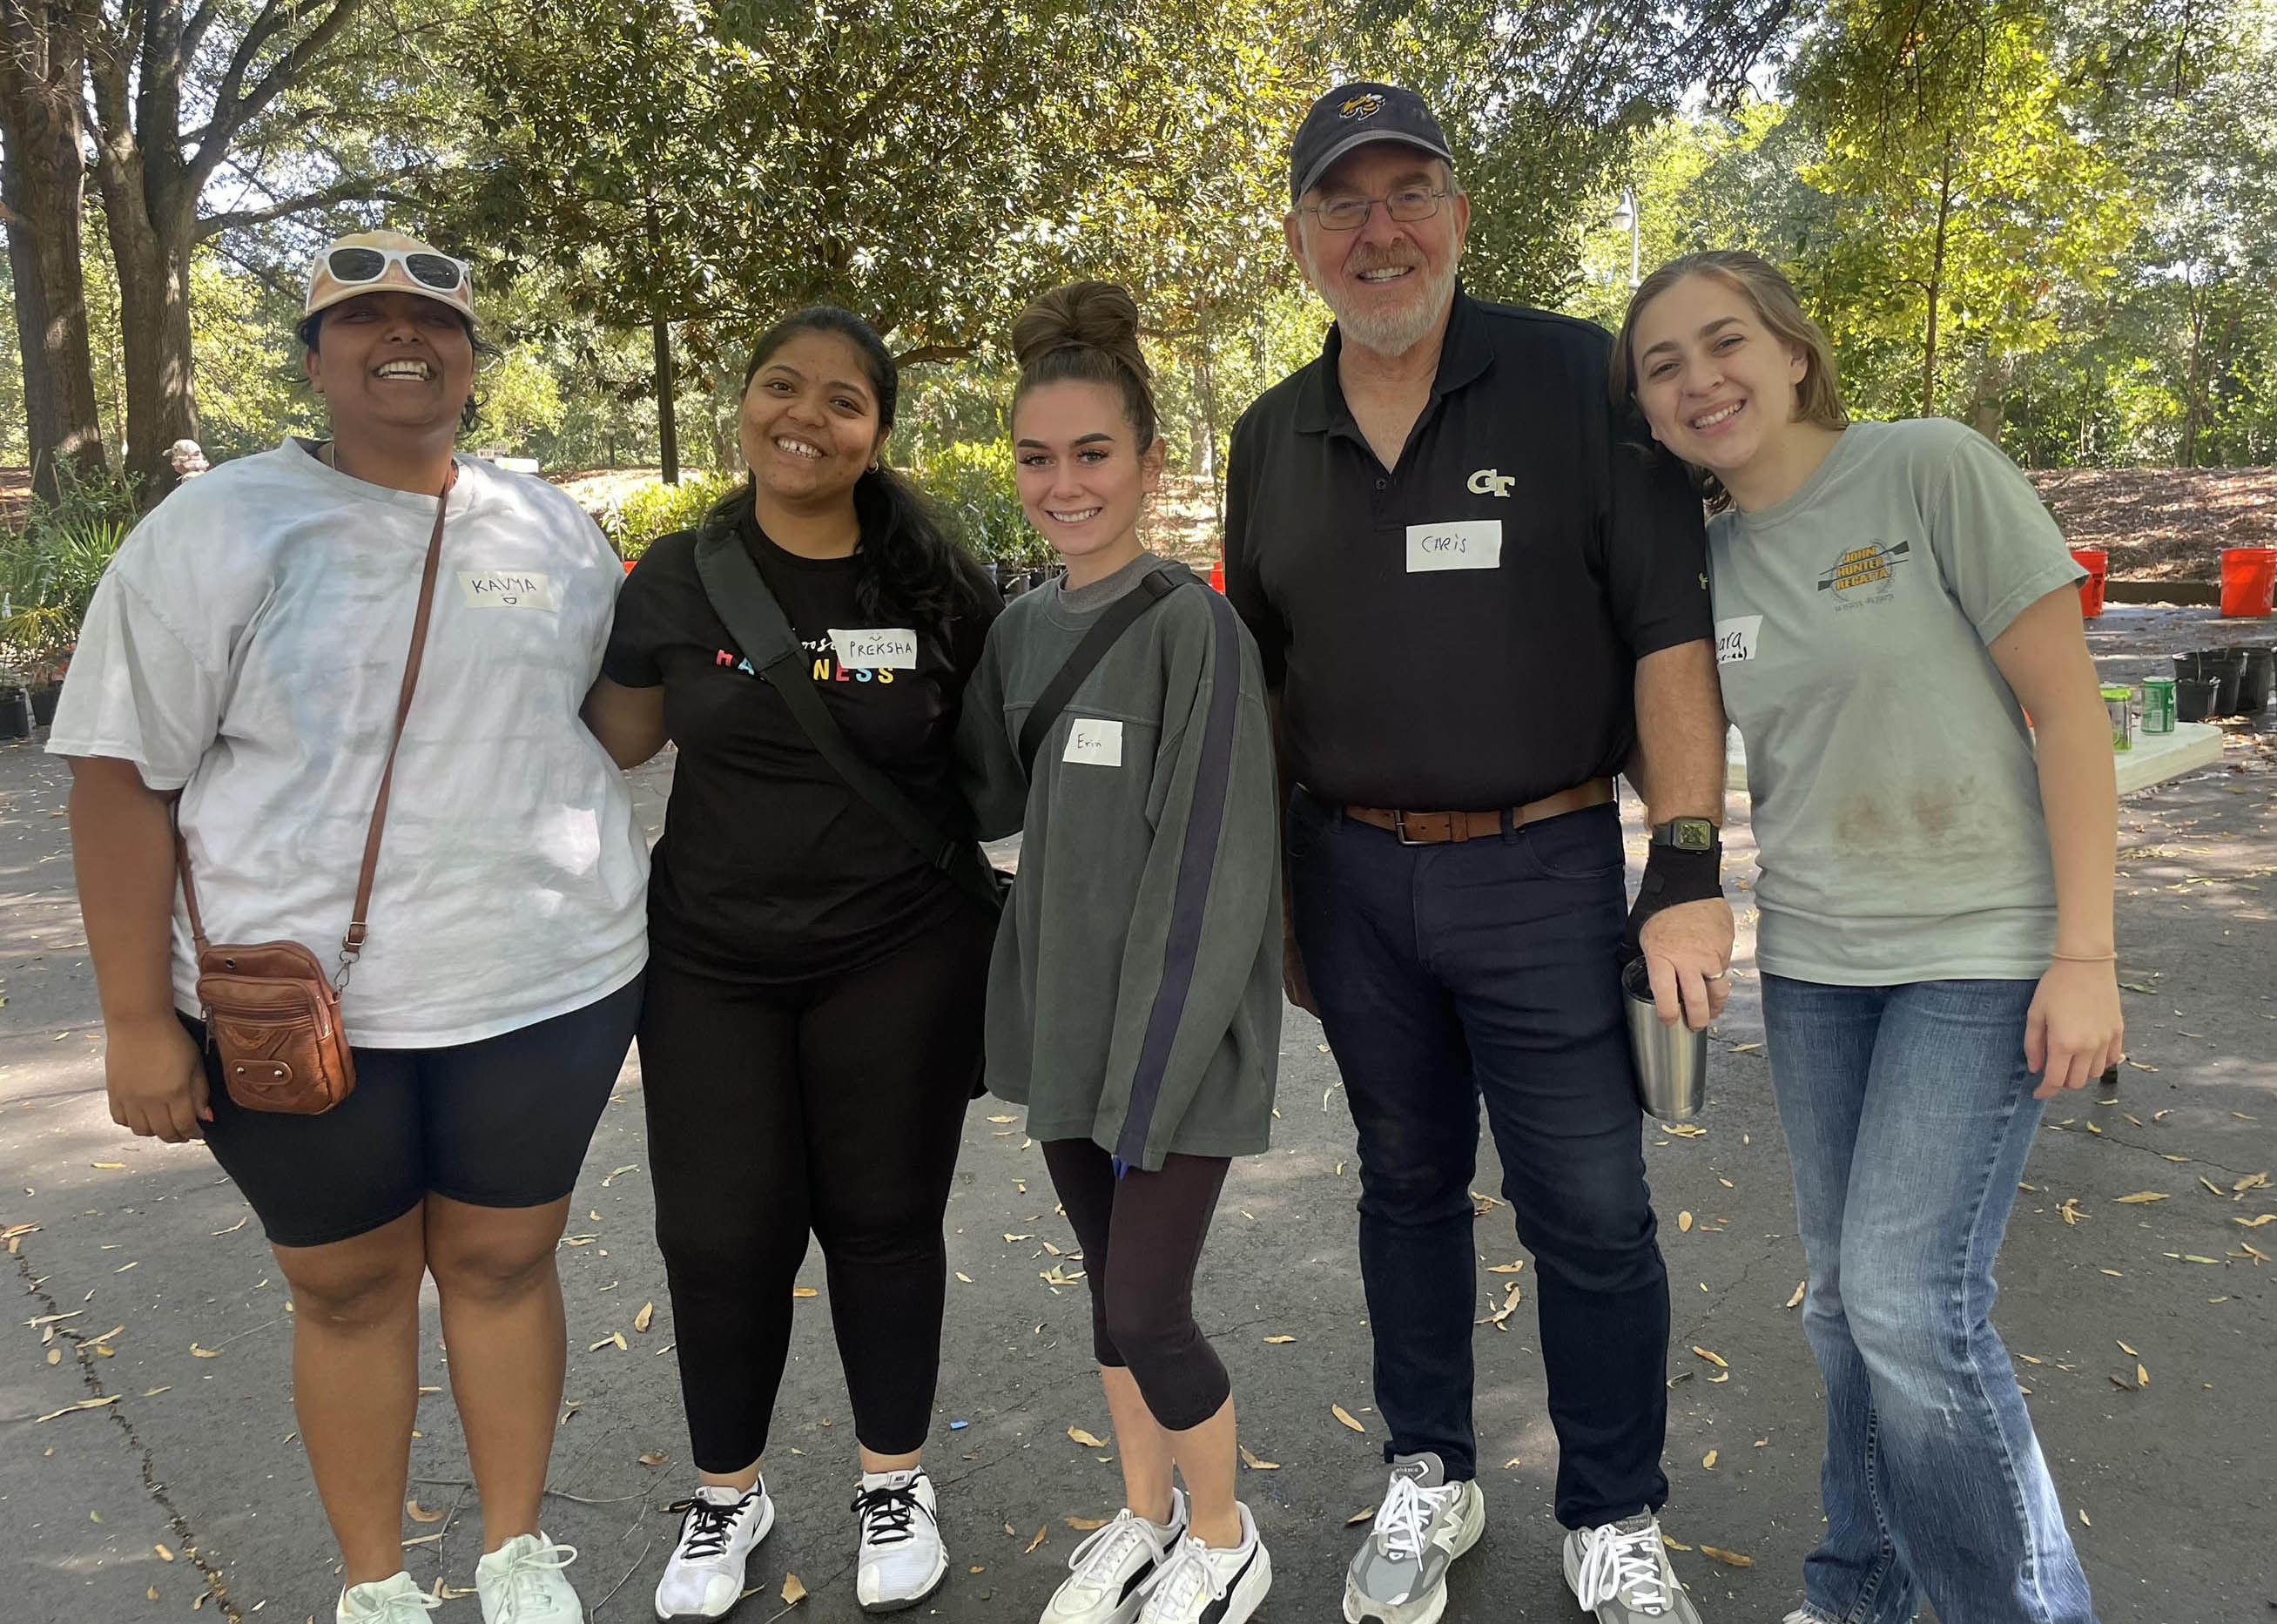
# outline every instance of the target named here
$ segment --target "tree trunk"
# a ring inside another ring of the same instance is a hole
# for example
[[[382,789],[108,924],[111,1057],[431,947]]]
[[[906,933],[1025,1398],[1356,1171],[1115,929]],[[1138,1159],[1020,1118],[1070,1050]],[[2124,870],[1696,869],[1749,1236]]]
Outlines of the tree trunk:
[[[59,493],[57,463],[67,461],[83,474],[100,474],[106,463],[92,370],[81,255],[84,43],[60,9],[40,0],[0,0],[0,132],[6,147],[0,157],[0,201],[4,201],[35,492],[53,500]]]
[[[680,482],[679,448],[674,400],[676,382],[668,322],[659,317],[652,322],[652,329],[660,458],[663,482],[671,486]]]
[[[1927,282],[1927,312],[1921,412],[1923,417],[1936,416],[1935,387],[1942,286],[1951,215],[1953,141],[1949,134],[1943,148],[1930,271]]]
[[[146,501],[156,502],[176,481],[166,453],[176,439],[198,438],[199,429],[194,397],[188,297],[188,265],[194,241],[194,210],[171,195],[179,182],[151,172],[164,162],[154,158],[137,167],[141,185],[117,183],[106,164],[98,172],[120,295],[120,331],[126,396],[126,466],[142,481]]]
[[[1970,426],[1996,446],[2000,445],[2007,415],[2006,397],[2014,382],[2017,365],[2015,357],[1988,355],[1976,376],[1969,411]]]

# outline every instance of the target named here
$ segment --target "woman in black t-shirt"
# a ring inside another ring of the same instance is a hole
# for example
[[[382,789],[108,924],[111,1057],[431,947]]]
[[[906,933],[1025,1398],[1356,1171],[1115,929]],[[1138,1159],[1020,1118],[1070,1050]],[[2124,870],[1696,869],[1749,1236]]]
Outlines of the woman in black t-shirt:
[[[919,1465],[937,1376],[946,1270],[941,1222],[978,1056],[993,917],[839,777],[713,610],[695,568],[697,538],[724,527],[739,538],[803,647],[822,702],[855,751],[888,775],[935,826],[959,832],[971,822],[956,786],[954,745],[961,695],[1000,602],[986,577],[942,533],[914,492],[879,461],[896,407],[895,369],[874,331],[847,311],[818,306],[790,316],[760,338],[745,378],[739,441],[752,476],[692,531],[657,540],[626,580],[588,721],[621,766],[637,764],[673,740],[680,750],[650,896],[651,965],[639,1042],[657,1208],[695,1460],[702,1478],[655,1598],[661,1619],[717,1619],[742,1594],[745,1559],[773,1521],[761,1459],[791,1334],[792,1285],[811,1231],[820,1241],[861,1456],[857,1598],[867,1611],[910,1606],[946,1575],[931,1483]]]

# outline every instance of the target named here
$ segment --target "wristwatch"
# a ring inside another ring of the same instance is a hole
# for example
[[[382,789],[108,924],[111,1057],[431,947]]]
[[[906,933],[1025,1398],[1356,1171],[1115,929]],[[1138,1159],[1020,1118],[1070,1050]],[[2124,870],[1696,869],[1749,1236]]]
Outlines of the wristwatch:
[[[1649,837],[1649,844],[1673,849],[1679,851],[1705,853],[1718,850],[1720,832],[1710,820],[1695,817],[1679,817],[1653,827]]]

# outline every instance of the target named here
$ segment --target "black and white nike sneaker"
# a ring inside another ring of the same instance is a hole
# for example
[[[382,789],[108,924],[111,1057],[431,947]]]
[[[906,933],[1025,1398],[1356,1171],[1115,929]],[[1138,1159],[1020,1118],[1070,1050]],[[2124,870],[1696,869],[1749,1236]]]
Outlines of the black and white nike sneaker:
[[[686,1509],[678,1541],[656,1590],[654,1608],[658,1619],[670,1624],[722,1619],[736,1603],[745,1589],[745,1567],[750,1554],[771,1529],[776,1511],[762,1481],[742,1494],[730,1487],[701,1487]]]

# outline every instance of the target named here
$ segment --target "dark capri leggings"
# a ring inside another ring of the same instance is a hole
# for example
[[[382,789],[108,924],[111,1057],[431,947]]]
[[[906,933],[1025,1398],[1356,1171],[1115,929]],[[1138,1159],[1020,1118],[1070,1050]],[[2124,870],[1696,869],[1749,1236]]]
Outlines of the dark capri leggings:
[[[1044,1141],[1042,1148],[1053,1184],[1081,1247],[1093,1309],[1094,1353],[1101,1367],[1127,1368],[1155,1421],[1169,1431],[1185,1431],[1207,1421],[1224,1405],[1231,1392],[1225,1368],[1193,1319],[1192,1288],[1198,1263],[1229,1165],[1229,1158],[1170,1154],[1159,1173],[1132,1167],[1118,1180],[1110,1154],[1086,1140]]]

